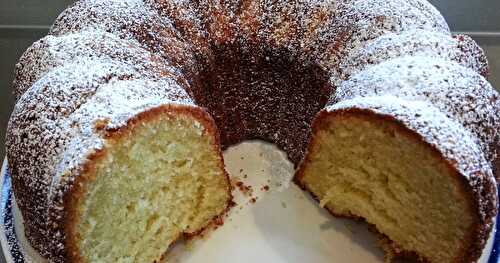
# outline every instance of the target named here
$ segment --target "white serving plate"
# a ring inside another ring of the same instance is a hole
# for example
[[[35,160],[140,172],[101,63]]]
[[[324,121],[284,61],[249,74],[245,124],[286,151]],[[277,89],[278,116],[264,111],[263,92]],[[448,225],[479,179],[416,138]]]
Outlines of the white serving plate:
[[[190,263],[207,262],[239,262],[243,263],[258,262],[289,263],[341,263],[350,262],[383,263],[383,252],[376,246],[377,237],[367,230],[366,224],[333,217],[306,194],[290,181],[293,175],[293,166],[286,158],[285,154],[272,145],[260,142],[246,142],[229,149],[224,153],[227,170],[231,176],[233,182],[240,181],[253,189],[253,195],[245,194],[236,187],[233,193],[237,205],[231,210],[222,227],[200,238],[187,242],[180,242],[173,247],[166,258],[168,262]],[[6,161],[4,162],[0,179],[1,192],[0,199],[0,241],[8,263],[39,262],[44,261],[28,244],[23,234],[22,219],[14,203]],[[495,240],[496,231],[493,231],[479,263],[498,263],[499,239]],[[256,202],[252,203],[251,198],[256,198]],[[265,190],[264,186],[269,186],[269,190]]]

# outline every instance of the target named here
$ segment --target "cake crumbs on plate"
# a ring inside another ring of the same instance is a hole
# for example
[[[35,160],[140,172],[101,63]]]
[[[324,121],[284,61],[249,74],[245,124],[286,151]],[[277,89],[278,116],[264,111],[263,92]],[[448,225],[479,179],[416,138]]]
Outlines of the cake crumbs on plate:
[[[251,196],[253,192],[253,190],[252,186],[248,186],[246,185],[241,181],[236,181],[235,184],[236,188],[240,190],[243,194],[247,196]]]

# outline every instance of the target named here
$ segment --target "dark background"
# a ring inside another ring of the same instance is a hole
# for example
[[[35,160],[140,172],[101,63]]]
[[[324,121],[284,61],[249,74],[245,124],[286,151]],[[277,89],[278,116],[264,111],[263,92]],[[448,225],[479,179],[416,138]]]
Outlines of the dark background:
[[[48,1],[32,0],[0,0],[0,161],[5,154],[4,145],[5,128],[13,106],[13,99],[10,85],[12,81],[14,65],[25,49],[35,41],[43,37],[48,30],[52,22],[63,9],[74,1],[67,0],[52,0]],[[500,0],[430,0],[444,15],[454,32],[464,32],[470,34],[481,44],[488,54],[492,69],[491,82],[500,89]],[[5,261],[0,253],[0,263]]]

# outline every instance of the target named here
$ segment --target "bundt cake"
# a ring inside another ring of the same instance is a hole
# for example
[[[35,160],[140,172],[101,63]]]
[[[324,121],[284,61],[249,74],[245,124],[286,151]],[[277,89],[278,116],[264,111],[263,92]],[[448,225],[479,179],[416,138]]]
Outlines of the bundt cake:
[[[479,46],[467,36],[452,36],[446,22],[437,10],[425,0],[313,0],[275,1],[253,0],[79,0],[60,15],[47,36],[30,47],[17,64],[13,87],[17,102],[8,126],[7,149],[16,200],[24,220],[27,239],[40,254],[52,262],[158,262],[172,243],[184,235],[195,235],[222,216],[231,204],[230,184],[220,151],[246,139],[261,139],[274,143],[286,152],[297,168],[296,183],[316,197],[321,205],[336,215],[364,219],[383,235],[388,258],[409,255],[428,262],[476,262],[493,227],[498,204],[496,178],[500,178],[500,97],[485,78],[489,73],[487,59]]]

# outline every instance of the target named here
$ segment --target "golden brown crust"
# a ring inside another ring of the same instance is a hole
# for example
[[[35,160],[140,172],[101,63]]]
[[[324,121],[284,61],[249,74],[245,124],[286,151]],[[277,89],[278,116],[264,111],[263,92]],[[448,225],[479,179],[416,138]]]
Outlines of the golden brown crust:
[[[498,141],[493,144],[495,145],[492,145],[492,148],[496,146],[496,151],[494,151],[498,154],[496,159],[493,162],[493,172],[498,183],[499,181],[500,183],[500,141]]]
[[[90,155],[87,162],[83,166],[80,175],[77,177],[69,191],[64,194],[64,215],[61,221],[64,230],[65,236],[66,255],[63,255],[67,262],[77,262],[85,263],[86,261],[81,257],[77,245],[78,235],[75,228],[81,215],[79,209],[80,203],[84,198],[88,185],[95,180],[95,164],[106,155],[106,148]],[[105,136],[110,144],[116,143],[128,133],[133,130],[136,125],[155,119],[157,116],[165,114],[172,116],[187,115],[201,122],[205,130],[205,135],[209,136],[213,136],[214,142],[213,146],[215,151],[219,153],[221,160],[220,165],[220,169],[224,171],[224,175],[227,181],[227,185],[230,185],[228,175],[224,168],[222,152],[220,148],[219,135],[214,122],[210,115],[200,108],[189,106],[164,105],[139,114],[127,122],[127,125],[119,129],[107,130]],[[220,216],[216,217],[200,230],[193,234],[188,234],[192,236],[199,234],[207,227],[220,218],[229,209],[232,198],[230,186],[228,192],[229,199],[226,207]]]
[[[318,132],[327,128],[337,119],[341,119],[352,116],[366,120],[384,123],[393,123],[399,134],[405,136],[409,139],[427,146],[434,157],[441,160],[448,168],[462,194],[469,203],[469,213],[472,213],[475,221],[472,225],[463,243],[463,248],[452,262],[461,263],[475,262],[481,255],[492,228],[492,220],[497,213],[496,206],[492,206],[497,202],[492,202],[485,217],[488,221],[481,220],[479,214],[481,212],[479,206],[486,200],[497,200],[496,187],[486,181],[481,181],[481,185],[475,185],[479,188],[484,190],[479,193],[471,186],[471,182],[457,170],[451,160],[446,159],[436,147],[430,144],[419,134],[415,131],[406,127],[407,126],[392,116],[378,114],[370,110],[358,109],[350,109],[331,112],[324,110],[319,113],[313,122],[312,127],[312,133],[305,158],[301,163],[294,178],[294,182],[300,187],[312,195],[315,200],[320,201],[303,181],[305,169],[311,161],[311,155],[315,145],[320,143],[316,135]],[[424,257],[413,251],[406,251],[400,249],[391,251],[397,256],[404,256],[416,259],[424,260]],[[355,215],[347,214],[340,214],[328,209],[332,216],[358,219],[365,220]],[[392,240],[392,247],[398,246]]]
[[[370,230],[376,234],[379,238],[378,245],[384,250],[385,254],[385,262],[391,262],[397,259],[404,259],[406,263],[408,261],[412,262],[425,263],[430,263],[430,261],[418,255],[417,253],[408,251],[402,249],[395,243],[386,236],[380,233],[374,226],[370,225]]]

